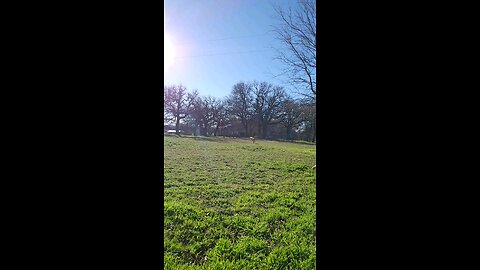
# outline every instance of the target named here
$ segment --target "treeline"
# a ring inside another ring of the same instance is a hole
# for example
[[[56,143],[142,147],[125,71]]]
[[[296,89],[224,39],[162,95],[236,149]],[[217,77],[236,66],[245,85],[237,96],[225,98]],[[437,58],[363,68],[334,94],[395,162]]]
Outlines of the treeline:
[[[182,85],[164,86],[164,124],[164,130],[175,129],[177,134],[181,132],[190,134],[208,136],[225,136],[244,137],[255,136],[260,138],[271,139],[302,140],[316,141],[316,102],[312,99],[295,99],[286,92],[283,87],[273,85],[266,82],[255,82],[239,82],[233,86],[230,94],[224,98],[217,98],[209,96],[201,96],[197,90],[189,91]]]

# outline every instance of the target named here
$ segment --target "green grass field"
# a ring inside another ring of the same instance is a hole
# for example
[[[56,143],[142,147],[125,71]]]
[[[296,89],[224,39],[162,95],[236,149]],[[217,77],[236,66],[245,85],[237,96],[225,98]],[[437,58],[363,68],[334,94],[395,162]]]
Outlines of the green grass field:
[[[312,144],[257,140],[256,145],[246,139],[164,136],[164,252],[164,269],[315,269],[316,255],[316,173],[311,168],[315,163],[316,147]]]

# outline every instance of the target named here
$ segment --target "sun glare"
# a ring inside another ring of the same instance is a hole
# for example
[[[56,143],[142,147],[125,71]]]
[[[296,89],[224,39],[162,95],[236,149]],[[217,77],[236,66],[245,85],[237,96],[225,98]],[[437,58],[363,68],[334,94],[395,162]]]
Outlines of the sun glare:
[[[164,70],[166,73],[173,63],[173,62],[175,55],[175,51],[173,45],[170,40],[168,36],[164,33],[164,66],[165,70]]]

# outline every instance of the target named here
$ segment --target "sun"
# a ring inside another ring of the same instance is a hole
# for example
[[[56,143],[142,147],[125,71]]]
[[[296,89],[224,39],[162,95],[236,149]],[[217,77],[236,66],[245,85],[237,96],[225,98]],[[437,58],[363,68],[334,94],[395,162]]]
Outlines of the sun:
[[[169,37],[164,32],[164,63],[165,73],[170,68],[173,63],[173,62],[175,55],[175,50],[173,45]]]

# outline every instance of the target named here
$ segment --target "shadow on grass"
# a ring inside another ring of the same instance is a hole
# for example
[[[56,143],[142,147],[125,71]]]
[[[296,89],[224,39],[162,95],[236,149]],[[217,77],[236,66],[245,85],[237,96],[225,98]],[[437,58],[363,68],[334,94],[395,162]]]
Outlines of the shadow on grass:
[[[176,135],[178,134],[164,134],[165,137],[176,137],[192,139],[199,141],[205,141],[221,143],[226,143],[232,140],[232,139],[239,140],[250,141],[250,137],[233,137],[213,136],[209,137],[203,136],[197,136],[182,134]],[[267,141],[273,141],[296,144],[307,145],[315,146],[316,142],[303,141],[299,141],[280,139],[265,139]],[[261,142],[263,139],[258,139],[257,142]]]
[[[164,137],[185,137],[185,135],[177,134],[164,134]]]
[[[308,145],[315,146],[316,144],[316,142],[300,141],[287,140],[281,139],[272,139],[272,141],[276,141],[280,142],[291,143],[297,144]]]
[[[196,136],[188,136],[188,138],[191,138],[195,140],[201,141],[205,141],[221,143],[225,143],[227,142],[227,138],[219,137],[214,137]]]
[[[251,139],[248,137],[242,137],[216,136],[207,137],[205,136],[182,136],[185,137],[192,138],[195,140],[208,141],[222,143],[226,143],[231,142],[235,140],[242,140],[251,143]]]
[[[183,134],[164,134],[164,137],[172,137],[181,138],[192,139],[200,141],[206,141],[222,143],[226,143],[230,139],[229,137],[217,136],[208,137],[204,136],[198,136]]]

